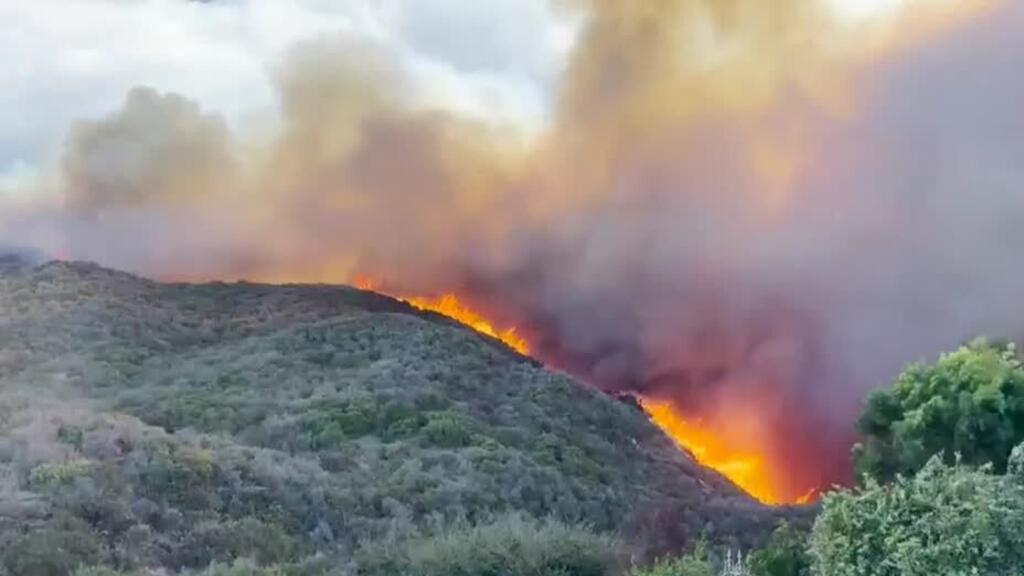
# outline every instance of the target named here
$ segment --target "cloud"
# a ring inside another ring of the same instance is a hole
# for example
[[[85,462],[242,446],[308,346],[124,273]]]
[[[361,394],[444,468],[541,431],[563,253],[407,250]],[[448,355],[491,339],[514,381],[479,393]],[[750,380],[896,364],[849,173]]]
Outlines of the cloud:
[[[183,95],[221,113],[232,128],[263,131],[275,121],[276,94],[267,72],[295,42],[339,33],[381,46],[422,77],[422,86],[438,86],[440,94],[425,99],[462,109],[501,111],[506,120],[527,120],[543,114],[544,78],[555,70],[564,48],[556,45],[559,22],[546,16],[543,0],[530,0],[521,11],[510,8],[491,16],[476,9],[477,18],[469,29],[451,30],[450,25],[413,1],[363,2],[354,0],[277,2],[273,0],[190,2],[179,0],[72,0],[7,3],[0,5],[6,33],[0,36],[0,52],[15,55],[0,71],[0,130],[6,136],[0,146],[0,174],[23,172],[26,165],[37,169],[55,160],[69,126],[76,120],[99,117],[112,111],[125,93],[138,85]],[[461,70],[457,51],[434,47],[430,39],[462,37],[468,47],[499,26],[507,40],[504,49],[490,53],[477,49],[479,70]],[[451,0],[446,7],[464,12],[478,3]],[[530,55],[519,59],[516,54],[522,49]],[[532,36],[538,26],[540,38]]]

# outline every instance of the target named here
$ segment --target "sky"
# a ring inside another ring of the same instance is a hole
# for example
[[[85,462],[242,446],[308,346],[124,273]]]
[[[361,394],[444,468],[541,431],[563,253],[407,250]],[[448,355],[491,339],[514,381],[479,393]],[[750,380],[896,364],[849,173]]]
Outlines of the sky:
[[[274,120],[277,102],[272,83],[272,69],[295,42],[339,33],[365,39],[396,55],[419,79],[418,94],[425,105],[448,107],[493,121],[535,126],[545,118],[553,84],[573,41],[578,19],[566,14],[556,15],[544,0],[434,0],[332,1],[222,0],[214,2],[192,2],[184,0],[41,0],[0,3],[0,16],[6,27],[0,35],[0,52],[9,56],[0,71],[0,185],[9,194],[26,188],[18,185],[59,156],[68,128],[78,119],[99,117],[117,108],[130,88],[141,85],[185,95],[226,116],[233,128],[265,130]]]

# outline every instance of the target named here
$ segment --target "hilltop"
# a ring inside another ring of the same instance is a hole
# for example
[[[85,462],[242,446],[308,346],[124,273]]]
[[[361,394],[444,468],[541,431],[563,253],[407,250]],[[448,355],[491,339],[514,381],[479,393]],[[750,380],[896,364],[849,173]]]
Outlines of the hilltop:
[[[526,518],[549,518],[621,538],[637,556],[649,557],[704,537],[717,544],[748,546],[760,541],[785,511],[765,508],[678,450],[634,405],[611,398],[452,321],[382,295],[343,286],[160,283],[84,263],[31,264],[8,259],[0,263],[0,558],[11,575],[51,562],[48,573],[61,574],[85,564],[181,571],[242,557],[284,566],[325,558],[334,570],[357,571],[368,550],[515,513]]]

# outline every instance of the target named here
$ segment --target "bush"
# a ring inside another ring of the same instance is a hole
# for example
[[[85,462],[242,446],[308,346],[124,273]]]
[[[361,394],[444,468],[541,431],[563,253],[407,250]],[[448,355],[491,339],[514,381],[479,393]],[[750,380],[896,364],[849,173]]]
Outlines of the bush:
[[[286,576],[286,571],[282,569],[274,567],[260,567],[246,560],[238,560],[231,564],[213,564],[201,572],[195,574],[194,576]]]
[[[975,469],[961,465],[947,466],[936,456],[913,478],[900,478],[884,486],[869,478],[865,487],[859,490],[834,492],[824,496],[822,510],[812,530],[810,551],[816,576],[870,575],[875,576],[932,576],[939,574],[952,576],[1024,574],[1024,448],[1018,447],[1009,460],[1009,475],[993,475],[990,467]]]
[[[0,560],[10,576],[68,576],[81,567],[99,564],[103,558],[101,545],[97,539],[82,522],[71,519],[59,520],[55,525],[31,531],[17,538],[0,553]]]
[[[807,534],[786,522],[774,531],[766,546],[753,552],[748,556],[748,564],[752,576],[810,576],[810,557],[807,551]]]
[[[427,423],[421,432],[429,445],[445,448],[455,448],[468,445],[472,436],[471,424],[463,417],[455,413],[439,412],[430,415]]]
[[[173,566],[201,567],[216,561],[231,561],[237,558],[252,558],[262,566],[292,560],[299,549],[296,539],[288,534],[279,526],[263,522],[254,518],[246,518],[239,521],[200,524],[191,529],[174,555],[168,558]]]
[[[570,526],[553,521],[535,522],[516,516],[507,516],[488,524],[445,532],[437,537],[417,539],[405,543],[396,550],[376,549],[362,552],[360,560],[360,574],[382,576],[412,575],[423,576],[606,576],[614,573],[618,546],[612,539],[592,533],[585,528]]]
[[[77,460],[65,462],[39,465],[32,470],[29,477],[29,483],[33,488],[42,489],[55,487],[73,482],[76,479],[88,475],[92,468],[92,463],[86,460]]]
[[[74,576],[141,576],[141,574],[137,572],[124,572],[101,566],[80,568],[74,572]]]
[[[942,355],[934,365],[911,365],[899,375],[892,388],[872,393],[857,426],[865,441],[854,447],[854,460],[859,476],[869,475],[881,481],[890,481],[899,474],[910,475],[917,471],[935,454],[940,454],[946,463],[952,463],[958,454],[963,463],[977,465],[991,462],[998,473],[1005,469],[1006,461],[1013,446],[1024,440],[1024,370],[1014,345],[996,346],[978,340],[951,353]]]
[[[635,569],[631,572],[631,576],[714,576],[715,572],[705,546],[701,543],[694,552],[683,556],[661,559],[649,567],[641,569]]]

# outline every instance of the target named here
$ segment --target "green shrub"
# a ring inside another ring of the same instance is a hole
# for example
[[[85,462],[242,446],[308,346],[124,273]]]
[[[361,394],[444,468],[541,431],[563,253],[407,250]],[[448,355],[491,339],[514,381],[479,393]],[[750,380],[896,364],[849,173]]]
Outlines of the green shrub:
[[[84,437],[84,432],[80,427],[74,426],[63,425],[58,428],[57,437],[59,441],[73,447],[76,451],[81,451],[83,447]]]
[[[74,576],[142,576],[142,574],[136,571],[125,572],[116,570],[108,567],[96,566],[79,568],[74,572]]]
[[[138,480],[142,494],[157,502],[164,502],[185,509],[196,510],[209,507],[214,496],[214,489],[217,479],[218,466],[210,452],[187,445],[179,445],[165,441],[154,441],[146,448],[147,460],[138,470]]]
[[[465,418],[455,413],[449,412],[437,412],[429,415],[427,423],[423,428],[421,432],[427,443],[433,446],[445,448],[455,448],[469,445],[473,435],[471,423]]]
[[[295,538],[285,532],[281,527],[252,518],[246,518],[239,521],[201,524],[192,528],[187,535],[171,561],[173,565],[196,567],[204,566],[216,561],[229,561],[239,558],[251,558],[261,565],[269,565],[293,560],[299,548]]]
[[[554,521],[535,522],[516,516],[507,516],[488,524],[447,532],[435,537],[412,540],[403,544],[396,550],[377,548],[363,552],[360,556],[360,574],[382,576],[606,576],[615,572],[617,544],[609,538],[595,534],[584,528],[565,525]]]
[[[0,552],[0,561],[11,576],[68,576],[81,567],[99,564],[103,558],[103,551],[100,542],[83,522],[73,519],[63,519],[50,526],[33,530],[16,538]]]
[[[862,489],[825,494],[823,508],[812,529],[810,552],[816,576],[870,575],[875,576],[959,576],[1024,574],[1024,448],[1018,447],[1010,457],[1008,475],[994,475],[989,466],[980,470],[961,465],[947,466],[936,456],[913,478],[900,477],[888,484],[879,484],[870,478]]]
[[[29,483],[33,488],[40,489],[47,488],[52,489],[72,482],[76,479],[88,475],[93,468],[93,462],[82,459],[46,464],[41,464],[33,468],[29,476]]]
[[[647,568],[636,568],[631,571],[631,576],[715,576],[715,572],[705,546],[701,543],[694,552],[681,556],[660,559]]]
[[[231,564],[219,564],[215,563],[200,572],[194,574],[193,576],[288,576],[286,571],[280,568],[274,567],[261,567],[247,560],[238,560]]]
[[[807,551],[808,535],[804,532],[785,522],[774,531],[767,544],[762,548],[751,553],[748,558],[748,564],[752,576],[810,576],[810,557]]]

